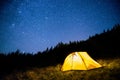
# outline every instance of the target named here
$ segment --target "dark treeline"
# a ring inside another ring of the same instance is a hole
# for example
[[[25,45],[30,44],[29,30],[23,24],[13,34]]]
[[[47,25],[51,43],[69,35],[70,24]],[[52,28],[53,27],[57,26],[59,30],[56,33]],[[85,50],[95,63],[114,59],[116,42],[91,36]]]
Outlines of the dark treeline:
[[[120,46],[120,40],[119,36],[120,32],[120,25],[118,24],[111,29],[109,30],[104,30],[103,33],[99,34],[96,34],[88,39],[84,41],[77,41],[66,43],[61,43],[63,42],[58,43],[55,47],[48,48],[44,51],[43,52],[39,51],[39,52],[35,54],[27,53],[23,53],[18,50],[14,52],[8,53],[10,54],[0,53],[0,75],[2,76],[3,73],[10,72],[13,70],[24,70],[29,67],[43,67],[47,66],[54,65],[61,63],[62,64],[66,56],[70,53],[76,51],[87,51],[90,56],[95,59],[98,58],[113,58],[120,57],[120,49],[119,44]]]

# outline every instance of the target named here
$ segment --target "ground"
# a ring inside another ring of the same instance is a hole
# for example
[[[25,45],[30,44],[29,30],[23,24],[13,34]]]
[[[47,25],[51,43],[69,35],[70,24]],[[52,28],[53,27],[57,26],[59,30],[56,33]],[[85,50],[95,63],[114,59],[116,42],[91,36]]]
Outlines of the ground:
[[[59,64],[55,66],[50,66],[42,68],[37,67],[31,68],[27,70],[23,71],[15,71],[10,74],[6,76],[5,76],[3,80],[120,80],[120,75],[119,77],[120,71],[120,58],[116,58],[112,59],[101,59],[95,60],[99,63],[103,66],[103,67],[95,69],[84,71],[79,70],[77,71],[69,71],[63,72],[60,70],[62,65]]]

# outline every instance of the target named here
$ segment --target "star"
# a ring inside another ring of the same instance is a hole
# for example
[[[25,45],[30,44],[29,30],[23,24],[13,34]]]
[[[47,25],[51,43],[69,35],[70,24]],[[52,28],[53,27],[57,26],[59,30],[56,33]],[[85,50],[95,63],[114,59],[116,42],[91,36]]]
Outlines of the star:
[[[48,16],[43,17],[46,19],[44,20],[48,20]]]
[[[15,23],[12,23],[13,28],[15,25]]]
[[[12,48],[14,49],[18,48],[23,51],[34,52],[36,52],[40,50],[43,50],[48,47],[54,46],[61,41],[63,42],[76,41],[81,40],[85,40],[90,36],[88,35],[93,35],[98,32],[99,33],[103,31],[104,29],[108,29],[112,27],[112,25],[113,25],[120,22],[120,16],[119,3],[115,0],[90,0],[92,1],[86,0],[14,0],[10,3],[9,4],[9,0],[4,1],[8,1],[9,5],[5,5],[1,7],[0,8],[0,40],[4,41],[4,46],[0,47],[0,51],[8,51]],[[24,44],[26,45],[22,46],[18,46],[20,41]],[[11,36],[11,37],[12,38],[8,39],[7,38]],[[7,46],[8,49],[4,50]],[[1,34],[5,34],[6,35],[1,35]]]
[[[11,26],[8,27],[12,29],[15,28],[15,23],[12,23]]]
[[[24,30],[22,33],[23,34],[25,34]]]
[[[18,13],[21,14],[22,12],[23,11],[19,10]]]

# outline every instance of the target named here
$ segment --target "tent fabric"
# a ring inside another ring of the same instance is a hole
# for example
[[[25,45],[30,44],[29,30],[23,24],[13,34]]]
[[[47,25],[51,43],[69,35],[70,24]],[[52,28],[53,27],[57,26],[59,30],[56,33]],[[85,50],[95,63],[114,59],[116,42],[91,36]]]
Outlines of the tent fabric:
[[[88,70],[101,67],[102,66],[89,56],[87,52],[74,52],[70,54],[69,54],[64,61],[63,65],[61,69],[62,71],[75,70]]]

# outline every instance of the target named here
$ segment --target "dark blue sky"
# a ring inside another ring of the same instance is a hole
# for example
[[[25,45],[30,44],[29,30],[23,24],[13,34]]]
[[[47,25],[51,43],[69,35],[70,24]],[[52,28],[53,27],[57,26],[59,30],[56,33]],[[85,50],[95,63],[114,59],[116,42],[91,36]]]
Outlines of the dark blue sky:
[[[0,1],[0,52],[7,52],[15,51],[18,49],[22,50],[20,51],[31,52],[43,51],[48,47],[49,49],[52,45],[53,48],[57,43],[62,42],[67,43],[70,41],[76,41],[85,40],[87,39],[94,34],[103,32],[103,30],[111,29],[114,25],[120,23],[120,1],[118,0],[2,0],[4,1]]]

